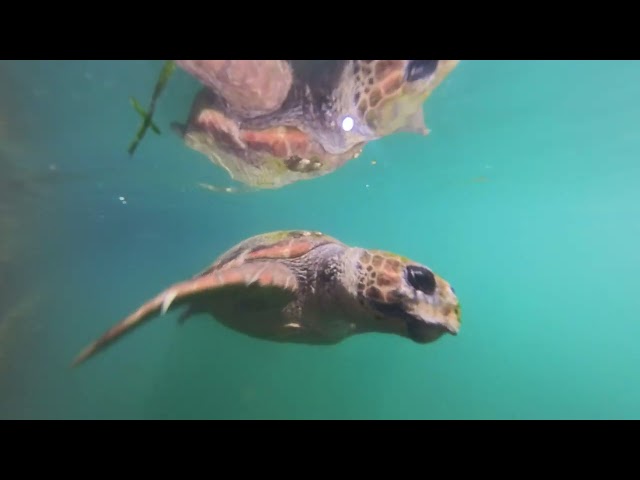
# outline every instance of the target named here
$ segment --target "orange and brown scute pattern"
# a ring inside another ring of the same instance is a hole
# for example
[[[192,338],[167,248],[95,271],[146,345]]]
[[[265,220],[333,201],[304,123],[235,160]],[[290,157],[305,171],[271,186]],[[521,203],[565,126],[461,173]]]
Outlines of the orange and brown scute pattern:
[[[406,263],[402,257],[387,253],[373,250],[374,251],[364,251],[360,258],[360,263],[361,269],[357,289],[359,297],[363,303],[365,298],[373,301],[385,303],[394,303],[398,300],[395,295],[398,286],[402,280],[403,269]]]

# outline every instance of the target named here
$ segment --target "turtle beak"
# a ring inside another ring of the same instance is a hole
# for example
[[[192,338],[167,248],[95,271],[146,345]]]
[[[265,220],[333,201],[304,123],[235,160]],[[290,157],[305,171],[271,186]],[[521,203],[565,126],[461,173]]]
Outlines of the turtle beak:
[[[460,305],[456,304],[452,309],[446,316],[443,325],[447,330],[450,335],[457,336],[461,326],[461,312]]]
[[[445,327],[448,333],[454,336],[457,336],[460,328],[459,324],[455,326],[449,325],[445,325]]]

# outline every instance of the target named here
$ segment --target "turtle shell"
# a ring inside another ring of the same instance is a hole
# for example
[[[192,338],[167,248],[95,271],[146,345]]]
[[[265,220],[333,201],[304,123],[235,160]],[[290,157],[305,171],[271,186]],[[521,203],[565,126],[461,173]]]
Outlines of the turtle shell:
[[[286,230],[260,234],[249,238],[236,245],[223,254],[208,268],[197,276],[205,275],[210,272],[240,265],[244,263],[259,260],[267,260],[290,259],[304,255],[313,249],[330,243],[344,245],[343,243],[335,238],[319,232],[304,230]]]
[[[283,311],[296,300],[299,288],[297,275],[281,260],[299,257],[322,245],[333,243],[343,244],[337,240],[319,232],[295,230],[266,233],[248,238],[223,254],[207,269],[187,280],[176,283],[143,304],[135,311],[115,325],[83,350],[74,360],[73,365],[78,365],[148,320],[175,307],[187,306],[187,310],[179,317],[180,322],[194,314],[204,312],[211,313],[222,323],[235,330],[252,336],[282,341],[290,334]]]

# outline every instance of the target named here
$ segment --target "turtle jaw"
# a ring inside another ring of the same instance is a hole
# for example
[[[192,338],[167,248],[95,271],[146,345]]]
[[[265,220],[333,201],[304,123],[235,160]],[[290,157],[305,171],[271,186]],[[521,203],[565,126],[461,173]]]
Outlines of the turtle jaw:
[[[388,304],[377,302],[370,302],[371,306],[377,316],[381,315],[386,320],[395,325],[395,333],[405,337],[418,344],[428,344],[436,341],[446,334],[457,336],[460,328],[460,308],[458,304],[443,308],[438,306],[420,303],[413,308],[405,306],[405,301],[393,304]]]
[[[445,333],[451,333],[455,336],[457,332],[453,333],[444,326],[436,324],[427,324],[417,319],[413,319],[407,322],[407,335],[409,339],[418,344],[426,344],[434,342],[442,337]]]
[[[447,334],[454,336],[458,335],[460,328],[460,307],[457,303],[449,308],[444,308],[442,312],[436,318],[430,317],[425,317],[418,313],[409,314],[406,320],[407,328],[407,336],[413,341],[420,344],[424,344],[434,342],[444,335]]]

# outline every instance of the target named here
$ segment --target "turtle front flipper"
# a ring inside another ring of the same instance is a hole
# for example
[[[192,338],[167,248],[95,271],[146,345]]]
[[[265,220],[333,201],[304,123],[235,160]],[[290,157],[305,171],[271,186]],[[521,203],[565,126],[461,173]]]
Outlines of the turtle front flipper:
[[[284,60],[175,60],[176,64],[199,81],[205,86],[224,98],[228,104],[229,109],[242,117],[249,118],[270,113],[280,108],[287,97],[293,80],[292,70],[288,62]]]
[[[253,262],[234,267],[216,271],[175,284],[141,306],[134,312],[115,325],[83,350],[73,361],[72,367],[79,365],[143,323],[160,313],[164,314],[171,308],[180,306],[197,304],[202,296],[230,286],[247,286],[254,285],[277,288],[284,292],[296,292],[298,288],[298,281],[291,271],[283,265],[263,262]]]

